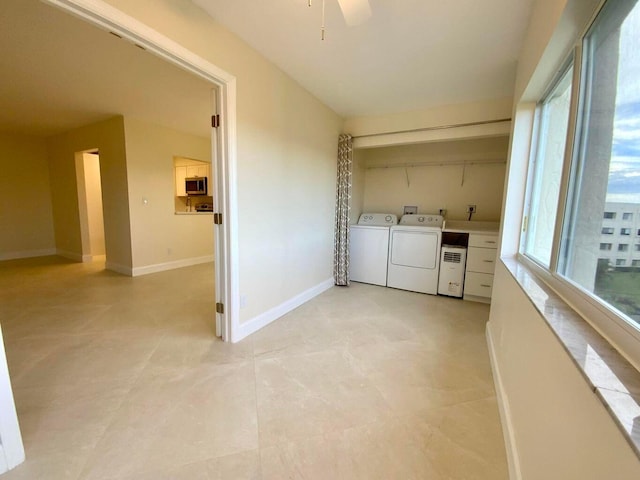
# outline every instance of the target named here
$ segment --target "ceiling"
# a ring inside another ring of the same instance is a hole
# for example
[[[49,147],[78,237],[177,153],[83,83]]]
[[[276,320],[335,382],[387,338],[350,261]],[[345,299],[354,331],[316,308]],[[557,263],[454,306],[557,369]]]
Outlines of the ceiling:
[[[510,97],[513,93],[517,62],[534,0],[369,0],[373,16],[365,23],[352,27],[347,27],[336,0],[326,0],[326,39],[321,42],[320,35],[322,0],[314,0],[310,8],[305,0],[192,0],[217,21],[234,32],[342,116],[360,116],[417,110],[435,106]]]
[[[2,36],[0,43],[0,131],[45,136],[49,136],[105,119],[118,114],[166,126],[173,129],[206,137],[210,136],[211,94],[213,85],[162,60],[128,42],[36,0],[0,0],[0,29]]]

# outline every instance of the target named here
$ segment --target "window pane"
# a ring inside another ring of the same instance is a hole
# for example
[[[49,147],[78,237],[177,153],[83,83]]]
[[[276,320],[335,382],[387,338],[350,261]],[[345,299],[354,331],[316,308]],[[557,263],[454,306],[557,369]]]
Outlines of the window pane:
[[[583,71],[584,87],[576,147],[577,154],[572,171],[559,263],[559,272],[598,298],[621,312],[636,328],[640,322],[640,276],[628,266],[638,265],[640,258],[637,244],[632,250],[627,243],[620,243],[612,250],[601,249],[605,239],[621,242],[627,241],[632,231],[640,233],[640,225],[635,222],[640,212],[640,54],[640,8],[637,1],[607,1],[585,38],[583,46]]]
[[[539,107],[539,130],[537,142],[537,157],[534,164],[526,235],[524,245],[524,253],[546,266],[550,264],[553,235],[555,227],[567,134],[571,95],[571,86],[573,71],[573,65],[565,73]]]

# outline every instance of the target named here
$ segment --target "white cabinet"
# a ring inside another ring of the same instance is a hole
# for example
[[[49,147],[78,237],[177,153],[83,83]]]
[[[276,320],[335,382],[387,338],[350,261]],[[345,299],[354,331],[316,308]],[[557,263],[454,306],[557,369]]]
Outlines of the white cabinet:
[[[186,178],[199,177],[209,177],[209,165],[188,165],[186,168]]]
[[[185,180],[187,176],[187,166],[176,166],[175,169],[175,186],[176,196],[181,197],[186,197]]]
[[[493,235],[486,235],[470,233],[469,238],[464,289],[464,299],[482,302],[489,303],[491,298],[495,266],[497,254],[497,236]]]

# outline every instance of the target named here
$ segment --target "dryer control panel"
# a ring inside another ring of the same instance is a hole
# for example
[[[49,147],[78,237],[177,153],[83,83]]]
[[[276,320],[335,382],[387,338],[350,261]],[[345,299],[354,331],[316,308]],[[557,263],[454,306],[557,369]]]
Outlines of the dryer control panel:
[[[433,214],[406,214],[408,215],[403,215],[399,223],[402,225],[419,226],[441,228],[443,224],[444,219],[441,215]]]
[[[398,222],[397,216],[395,214],[381,213],[364,213],[359,217],[358,225],[381,226],[387,226],[396,225]]]

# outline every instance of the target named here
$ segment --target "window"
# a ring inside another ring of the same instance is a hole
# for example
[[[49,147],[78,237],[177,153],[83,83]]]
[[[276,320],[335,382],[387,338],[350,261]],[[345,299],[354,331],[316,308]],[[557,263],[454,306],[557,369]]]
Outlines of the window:
[[[583,40],[581,74],[582,78],[575,138],[566,205],[557,266],[557,272],[591,297],[615,309],[617,317],[640,329],[640,284],[630,277],[635,272],[611,271],[598,265],[599,234],[613,234],[613,228],[602,228],[602,218],[613,212],[613,206],[627,210],[635,209],[640,202],[640,178],[637,173],[640,166],[640,147],[637,140],[640,136],[640,57],[640,4],[635,1],[616,1],[609,0],[604,5]],[[626,266],[627,259],[615,259],[615,266]],[[620,229],[621,235],[630,235],[631,228]]]
[[[538,122],[537,153],[530,174],[531,181],[529,199],[529,213],[524,241],[524,253],[541,264],[549,266],[552,251],[553,235],[555,227],[565,151],[570,106],[573,68],[573,63],[567,67],[538,107]]]
[[[600,250],[609,251],[612,249],[612,244],[610,243],[600,243]],[[640,246],[639,244],[638,246]]]
[[[631,213],[623,213],[623,218],[621,219],[629,221],[633,219],[633,214]]]
[[[634,246],[634,250],[636,251],[640,251],[640,244],[635,244]]]
[[[627,244],[619,244],[618,247],[618,251],[625,252],[629,250],[629,245]]]
[[[616,213],[614,212],[604,212],[604,219],[615,219],[616,217]]]
[[[636,267],[640,266],[640,260],[635,259],[637,260],[632,260],[632,266]]]
[[[601,231],[602,234],[613,234],[614,232],[614,228],[610,227],[603,227]]]

